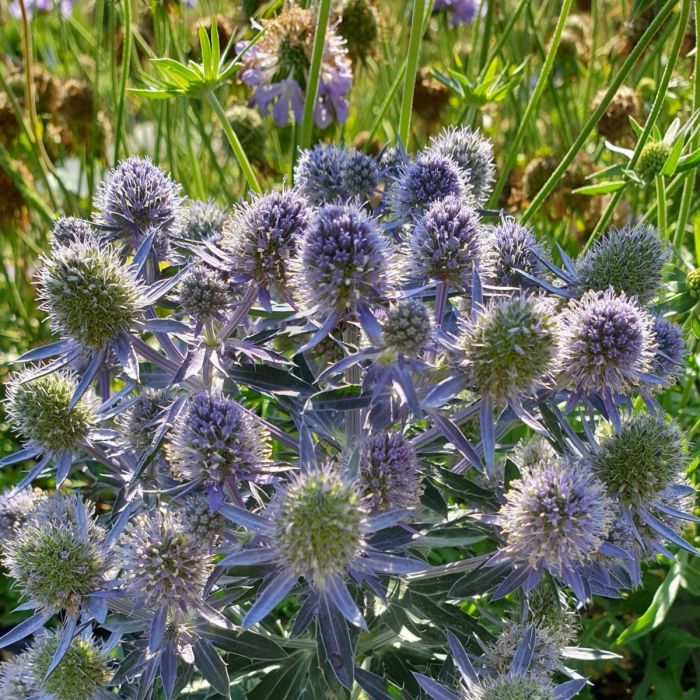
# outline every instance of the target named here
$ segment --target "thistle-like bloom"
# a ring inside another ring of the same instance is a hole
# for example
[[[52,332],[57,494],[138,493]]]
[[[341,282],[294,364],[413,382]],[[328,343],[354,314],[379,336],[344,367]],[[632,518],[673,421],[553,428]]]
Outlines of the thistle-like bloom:
[[[181,515],[174,511],[156,510],[136,516],[130,522],[120,542],[117,557],[121,570],[121,581],[123,588],[130,596],[134,606],[145,606],[149,611],[168,610],[187,612],[202,607],[205,586],[213,567],[213,556],[209,543],[200,539],[187,527]]]
[[[516,445],[511,458],[514,463],[521,469],[533,467],[539,462],[546,461],[556,458],[556,453],[549,441],[540,435],[534,435],[528,438],[521,439]]]
[[[471,23],[479,10],[481,4],[480,0],[435,0],[433,11],[446,11],[450,13],[450,23],[454,26]]]
[[[235,282],[244,284],[253,281],[262,288],[281,295],[287,291],[289,262],[295,255],[298,243],[308,227],[312,212],[304,198],[295,190],[281,190],[267,193],[236,209],[225,227],[222,246],[227,255],[227,269]]]
[[[123,239],[131,248],[137,248],[148,235],[155,231],[154,250],[159,259],[163,259],[168,253],[170,237],[180,234],[182,223],[182,205],[181,186],[147,157],[132,156],[122,161],[110,171],[95,195],[96,222],[107,234],[110,239]]]
[[[206,498],[198,494],[187,496],[182,508],[182,517],[186,530],[194,536],[197,540],[208,544],[212,549],[223,536],[226,529],[227,522],[223,516],[218,513],[212,511]]]
[[[558,323],[552,303],[544,297],[519,295],[505,298],[494,298],[476,318],[467,322],[459,340],[459,346],[462,351],[461,362],[469,378],[469,382],[483,395],[495,402],[516,401],[519,396],[530,394],[540,385],[547,381],[556,368],[560,348]]]
[[[401,223],[418,219],[432,204],[448,197],[462,197],[468,190],[465,184],[463,173],[456,162],[450,156],[428,151],[420,154],[413,163],[405,165],[402,172],[392,184],[388,192],[388,201],[389,209],[396,220]]]
[[[261,423],[238,403],[221,395],[203,391],[192,396],[176,420],[166,444],[166,454],[174,474],[177,479],[200,482],[213,499],[215,494],[222,499],[224,492],[237,502],[241,502],[240,482],[258,478],[269,463],[270,453],[269,436]]]
[[[33,659],[31,652],[24,652],[3,663],[0,667],[0,696],[5,700],[25,700],[32,697],[38,692],[39,688],[34,678]]]
[[[182,236],[185,240],[216,242],[220,239],[227,217],[227,211],[212,200],[202,201],[189,199],[187,207],[182,211]]]
[[[657,140],[646,143],[643,147],[636,165],[635,171],[641,178],[647,182],[652,182],[656,176],[660,174],[671,153],[671,145],[662,140]]]
[[[242,57],[241,80],[254,89],[251,104],[257,106],[263,115],[267,114],[271,104],[273,116],[277,124],[284,125],[288,122],[290,108],[296,122],[301,123],[304,104],[304,93],[308,79],[316,24],[316,14],[308,9],[291,6],[272,19],[263,21],[266,31],[260,40],[250,48],[247,42],[239,42],[236,47],[238,54],[248,49]],[[317,126],[325,129],[335,118],[342,123],[348,118],[347,94],[352,84],[352,68],[346,52],[343,40],[331,26],[326,31],[318,94],[314,108],[314,118]]]
[[[55,613],[64,610],[73,615],[77,614],[86,598],[102,589],[108,568],[108,557],[103,545],[105,532],[94,520],[94,508],[91,503],[84,504],[78,496],[68,496],[59,492],[42,502],[35,510],[24,525],[6,545],[5,560],[10,573],[23,593],[37,610]]]
[[[349,152],[333,144],[318,144],[312,148],[301,151],[294,170],[294,180],[301,193],[312,204],[318,206],[336,201],[343,193],[343,171]]]
[[[65,245],[55,247],[50,256],[42,257],[39,275],[39,295],[43,303],[42,307],[48,314],[51,328],[64,339],[71,339],[83,347],[93,350],[100,350],[141,319],[144,289],[131,268],[123,262],[115,249],[109,245],[98,245],[91,241],[72,240]]]
[[[98,240],[99,234],[93,223],[76,217],[61,217],[56,222],[52,230],[52,237],[51,242],[53,246],[69,245],[71,241],[94,242]]]
[[[148,449],[152,444],[159,425],[159,419],[163,417],[165,411],[172,402],[173,396],[168,389],[155,390],[151,389],[145,389],[128,409],[117,416],[117,427],[123,442],[136,452],[141,453]]]
[[[358,208],[352,206],[328,205],[319,210],[313,218],[301,242],[298,257],[295,262],[295,281],[302,303],[314,312],[341,316],[347,311],[370,305],[384,305],[393,288],[393,257],[391,249],[379,230],[375,221]]]
[[[375,433],[364,440],[361,446],[359,476],[365,496],[373,513],[384,512],[401,509],[413,509],[418,506],[423,489],[422,478],[415,451],[409,440],[399,432],[386,432]]]
[[[90,636],[83,636],[74,638],[61,660],[49,676],[45,679],[55,654],[61,642],[60,630],[41,637],[35,642],[30,650],[26,652],[29,656],[34,682],[42,691],[39,697],[49,700],[99,700],[110,696],[105,687],[112,677],[107,654],[100,648]]]
[[[47,493],[37,488],[32,489],[25,489],[14,495],[10,489],[5,490],[0,497],[0,540],[6,541],[22,528],[36,507],[47,497]]]
[[[678,377],[683,373],[684,367],[683,363],[686,353],[686,348],[681,327],[677,324],[666,320],[660,316],[654,316],[652,331],[657,348],[651,372],[663,382],[662,388],[673,386],[676,382]]]
[[[637,305],[635,301],[624,294],[617,295],[613,289],[602,292],[588,291],[578,300],[572,300],[562,314],[563,335],[562,348],[562,366],[573,385],[585,391],[594,391],[609,394],[627,392],[639,384],[652,367],[656,347],[653,338],[651,317]]]
[[[536,239],[531,229],[520,224],[511,217],[504,217],[499,224],[491,228],[487,244],[489,251],[490,274],[493,278],[495,284],[507,287],[537,288],[537,284],[520,273],[522,271],[538,279],[547,278],[547,269],[542,260],[545,254]]]
[[[643,306],[647,304],[653,299],[663,283],[662,271],[670,256],[669,247],[664,244],[655,228],[643,224],[619,229],[613,228],[607,232],[605,236],[596,241],[591,249],[576,265],[577,276],[574,285],[574,291],[580,296],[589,290],[605,291],[611,286],[616,292],[636,297],[639,304]]]
[[[231,285],[217,269],[213,269],[203,262],[196,265],[184,275],[178,286],[179,302],[181,309],[198,323],[204,323],[223,314],[233,302]]]
[[[495,167],[492,142],[479,133],[465,126],[447,128],[431,140],[429,152],[449,157],[456,162],[463,174],[468,192],[479,205],[487,200],[492,190],[495,177]],[[455,4],[461,1],[456,0]]]
[[[426,350],[433,337],[433,326],[429,308],[421,301],[414,299],[404,299],[387,311],[382,330],[382,344],[387,348],[398,354],[402,354],[410,358],[418,357]]]
[[[590,597],[580,571],[590,563],[609,533],[614,517],[614,505],[606,493],[605,486],[583,462],[552,459],[522,470],[519,479],[512,482],[505,496],[505,502],[495,519],[506,544],[495,558],[499,561],[510,560],[517,566],[525,568],[520,576],[517,567],[515,578],[501,587],[502,595],[523,584],[527,591],[535,586],[545,570],[572,587],[580,601]]]
[[[354,151],[347,154],[341,173],[341,184],[344,194],[350,198],[358,198],[362,200],[370,199],[375,192],[379,181],[379,169],[374,158],[360,151]]]
[[[484,259],[483,233],[477,213],[462,198],[451,196],[432,203],[423,216],[418,220],[407,241],[404,265],[409,276],[421,282],[432,281],[445,282],[459,290],[466,290],[470,288],[474,266],[478,268]]]

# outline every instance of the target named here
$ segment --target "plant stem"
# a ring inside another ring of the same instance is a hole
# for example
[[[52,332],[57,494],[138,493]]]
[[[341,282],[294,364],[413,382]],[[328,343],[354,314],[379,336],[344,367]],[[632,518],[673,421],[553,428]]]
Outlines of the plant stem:
[[[326,31],[328,26],[331,6],[331,0],[320,0],[310,67],[309,76],[307,83],[301,130],[301,136],[299,145],[302,150],[310,147],[313,129],[314,111],[317,100],[321,69],[325,44]]]
[[[510,174],[512,168],[517,156],[518,149],[531,120],[535,113],[542,95],[547,84],[558,49],[565,23],[571,8],[572,0],[564,0],[563,5],[547,55],[534,90],[522,119],[512,140],[498,179],[490,200],[492,206],[497,203]]]
[[[229,121],[221,104],[213,91],[208,93],[208,100],[218,117],[225,134],[237,160],[240,168],[251,189],[257,194],[262,194],[262,191],[252,167],[238,138],[230,124]]]
[[[531,202],[522,217],[522,222],[527,223],[538,210],[557,185],[563,175],[608,107],[620,86],[636,64],[639,57],[647,47],[653,37],[676,5],[676,0],[667,0],[666,4],[662,7],[611,81],[608,89],[600,103],[584,125],[576,140],[571,146],[555,170]]]
[[[491,63],[498,55],[501,49],[510,35],[517,20],[524,9],[531,0],[521,0],[511,15],[507,25],[504,30],[500,33],[497,41],[494,47],[489,54],[484,63],[480,76],[482,79],[486,70]]]
[[[132,21],[131,4],[131,0],[126,0],[122,3],[123,9],[123,25],[124,37],[122,63],[122,72],[120,78],[116,121],[115,126],[115,136],[114,159],[115,165],[119,158],[123,131],[127,83],[131,60],[132,44],[132,36],[131,25]]]
[[[414,0],[409,41],[409,45],[404,82],[404,87],[400,114],[398,139],[404,146],[408,145],[414,93],[422,34],[423,34],[423,22],[425,10],[425,0]]]
[[[661,238],[665,241],[667,237],[667,218],[666,195],[664,176],[660,174],[655,177],[655,181],[657,201],[657,222],[659,231]]]

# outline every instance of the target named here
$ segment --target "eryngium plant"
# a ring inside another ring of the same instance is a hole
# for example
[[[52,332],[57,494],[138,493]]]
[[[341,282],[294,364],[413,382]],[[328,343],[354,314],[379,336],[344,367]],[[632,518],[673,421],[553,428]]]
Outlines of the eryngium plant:
[[[99,190],[92,221],[61,219],[39,274],[39,290],[57,340],[20,357],[32,367],[11,377],[6,411],[24,446],[0,463],[27,468],[19,485],[0,500],[0,522],[7,536],[6,564],[33,614],[0,638],[0,647],[36,636],[28,651],[0,670],[0,687],[8,698],[37,694],[59,700],[115,697],[172,698],[204,686],[209,695],[291,700],[308,697],[415,697],[526,700],[574,697],[584,685],[566,657],[605,656],[575,648],[575,609],[640,585],[642,565],[658,554],[673,558],[678,547],[696,553],[684,536],[684,525],[693,519],[686,439],[657,403],[684,369],[684,336],[666,302],[665,247],[653,227],[613,229],[580,261],[553,252],[519,219],[481,208],[494,182],[492,145],[478,133],[463,127],[436,135],[427,149],[411,156],[398,146],[374,157],[327,142],[298,154],[293,189],[273,189],[222,208],[212,202],[182,201],[179,186],[155,164],[136,158],[119,164]],[[245,79],[266,78],[254,87],[259,108],[287,109],[284,94],[264,94],[265,86],[301,89],[309,56],[305,38],[288,36],[270,20],[268,37],[249,49]],[[31,488],[55,466],[59,493],[49,497]],[[332,103],[342,112],[342,94],[321,91],[319,105]],[[268,54],[296,72],[278,74],[263,61]],[[479,597],[465,625],[464,602]],[[325,59],[338,68],[339,43]]]

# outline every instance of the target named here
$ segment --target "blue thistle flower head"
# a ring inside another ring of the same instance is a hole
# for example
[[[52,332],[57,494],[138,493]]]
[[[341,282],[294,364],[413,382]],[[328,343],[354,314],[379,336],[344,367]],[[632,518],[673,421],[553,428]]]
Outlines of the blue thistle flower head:
[[[221,237],[227,217],[227,211],[211,199],[206,201],[194,200],[189,200],[182,213],[182,237],[188,240],[197,241],[217,242]]]
[[[433,336],[433,327],[430,309],[421,301],[409,298],[400,301],[387,311],[382,329],[382,342],[385,347],[396,354],[402,354],[410,358],[418,357],[428,348]]]
[[[51,246],[59,246],[69,244],[73,241],[92,242],[98,242],[99,234],[93,223],[76,217],[61,217],[56,222],[52,230]]]
[[[596,240],[592,247],[576,265],[577,277],[574,284],[574,290],[580,296],[589,290],[604,291],[611,287],[617,292],[636,297],[640,305],[644,306],[653,299],[663,284],[663,269],[670,257],[670,249],[661,239],[656,228],[643,224],[634,226],[629,225],[621,229],[612,228],[602,237]]]
[[[483,232],[478,215],[463,199],[452,195],[431,204],[415,225],[406,244],[404,263],[408,276],[423,282],[430,280],[446,282],[460,290],[470,289],[473,269],[480,266],[484,258]]]
[[[0,667],[0,696],[6,700],[25,700],[34,696],[39,692],[39,687],[35,679],[32,653],[24,652],[3,663]]]
[[[314,216],[300,244],[298,257],[295,261],[295,284],[302,303],[308,308],[326,312],[331,310],[341,314],[349,310],[355,310],[360,304],[373,305],[384,305],[394,289],[394,256],[392,250],[373,219],[360,209],[351,205],[327,205],[318,210]]]
[[[236,282],[254,281],[262,287],[280,293],[287,292],[289,261],[295,256],[298,244],[309,225],[312,212],[306,200],[297,190],[286,189],[267,193],[236,209],[225,228],[222,246],[226,252],[230,272]]]
[[[120,567],[122,588],[132,599],[136,605],[145,606],[150,612],[165,606],[172,610],[179,610],[185,613],[196,608],[201,604],[207,580],[213,569],[213,555],[209,543],[198,538],[186,525],[180,513],[173,510],[154,510],[148,513],[142,513],[132,519],[123,535],[118,548],[117,561]]]
[[[614,505],[608,496],[604,485],[587,465],[581,461],[551,459],[522,470],[520,479],[512,481],[496,520],[505,541],[502,553],[515,562],[528,566],[534,573],[546,570],[567,582],[571,574],[579,571],[589,563],[607,537],[614,518]]]
[[[231,285],[220,271],[212,268],[204,263],[198,263],[183,276],[178,286],[179,303],[182,310],[198,322],[206,322],[224,313],[231,304],[233,300]]]
[[[673,386],[678,378],[684,372],[684,359],[687,351],[681,327],[677,324],[669,321],[660,316],[654,316],[652,329],[653,339],[657,347],[653,362],[651,373],[663,381],[662,388]]]
[[[488,273],[497,285],[509,287],[518,287],[526,289],[537,289],[536,283],[523,276],[519,271],[525,272],[539,279],[548,278],[548,271],[542,260],[545,253],[537,241],[531,229],[520,224],[513,217],[504,217],[499,224],[490,229],[487,245],[489,249],[489,264]]]
[[[169,249],[169,239],[181,232],[183,199],[180,185],[147,157],[133,156],[119,162],[117,166],[110,171],[95,196],[96,224],[104,230],[111,239],[124,239],[132,248],[137,248],[144,238],[154,231],[158,231],[154,245],[154,249],[160,259],[165,258]]]
[[[24,489],[14,494],[12,489],[5,490],[0,496],[0,537],[5,542],[22,527],[34,510],[47,496],[46,492],[37,488],[32,489]]]
[[[163,417],[165,410],[172,402],[174,397],[169,389],[144,389],[131,406],[125,411],[117,416],[116,422],[122,441],[137,453],[141,453],[151,446],[159,424],[159,419]]]
[[[571,300],[562,315],[562,365],[572,384],[587,391],[625,392],[640,384],[643,375],[652,369],[655,346],[653,337],[651,317],[639,307],[635,300],[622,293],[618,295],[612,288],[604,292],[588,291],[578,300]]]
[[[343,194],[343,170],[349,154],[344,149],[333,144],[318,144],[312,148],[301,151],[294,170],[294,181],[303,196],[313,205],[318,206],[333,202]]]
[[[492,142],[479,133],[465,126],[447,128],[431,140],[429,152],[449,157],[458,165],[462,172],[466,185],[467,191],[479,205],[487,200],[492,190],[495,179],[495,167]]]
[[[269,462],[270,456],[269,436],[260,422],[235,401],[220,394],[203,391],[190,397],[187,403],[175,422],[166,444],[166,454],[175,477],[184,481],[196,480],[205,486],[218,491],[225,488],[236,501],[241,500],[238,489],[240,481],[253,479],[260,474]]]
[[[391,213],[400,222],[416,220],[434,203],[451,196],[459,198],[467,194],[463,175],[457,164],[450,156],[428,151],[418,155],[414,162],[405,166],[398,178],[393,182],[388,193],[388,202]]]
[[[376,160],[372,157],[360,151],[353,151],[347,154],[341,172],[341,185],[344,195],[349,198],[358,198],[362,200],[371,199],[377,188],[379,180],[379,170]]]
[[[361,446],[359,475],[363,490],[373,513],[404,509],[413,509],[418,506],[423,489],[422,478],[415,451],[409,440],[399,432],[384,431],[372,435],[365,439]]]

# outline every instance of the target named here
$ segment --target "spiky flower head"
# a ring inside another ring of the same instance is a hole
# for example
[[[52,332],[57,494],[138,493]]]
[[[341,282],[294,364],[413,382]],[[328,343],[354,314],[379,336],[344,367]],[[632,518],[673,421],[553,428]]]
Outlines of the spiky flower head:
[[[30,368],[14,375],[7,388],[6,410],[11,423],[20,435],[28,444],[53,453],[59,453],[76,448],[88,435],[95,422],[96,397],[88,391],[71,409],[70,402],[78,385],[73,375],[63,372],[34,376],[35,370]]]
[[[623,292],[629,296],[635,296],[641,305],[646,305],[653,299],[663,283],[662,271],[670,256],[669,247],[665,245],[654,227],[642,224],[634,226],[629,225],[621,229],[611,228],[604,237],[599,238],[588,252],[576,265],[577,277],[574,290],[580,295],[589,290],[604,291],[611,287],[618,293]]]
[[[433,329],[430,310],[423,302],[415,299],[404,299],[388,310],[385,319],[382,330],[382,338],[383,344],[394,352],[403,354],[408,357],[418,357],[424,352],[432,339]]]
[[[298,243],[308,226],[311,218],[311,209],[297,190],[279,190],[269,192],[236,209],[225,227],[222,246],[227,253],[230,264],[229,270],[236,282],[253,280],[261,286],[279,293],[287,291],[289,262],[296,253]]]
[[[237,402],[220,394],[203,391],[191,396],[185,408],[176,420],[166,444],[166,454],[174,474],[179,479],[187,481],[197,479],[209,486],[217,486],[230,480],[238,481],[255,475],[269,462],[270,454],[269,436],[263,426]]]
[[[393,289],[393,256],[389,245],[382,235],[375,221],[360,209],[351,205],[326,205],[315,214],[301,241],[295,269],[295,283],[305,307],[325,313],[331,310],[340,313],[355,309],[359,303],[383,305]]]
[[[489,272],[497,285],[509,287],[538,288],[535,283],[522,275],[520,270],[538,279],[547,278],[548,274],[546,267],[542,261],[546,254],[537,241],[531,229],[519,223],[512,217],[503,217],[500,223],[490,229],[487,244],[489,251]]]
[[[631,136],[633,132],[629,121],[630,117],[639,120],[642,115],[643,102],[639,94],[631,88],[623,85],[617,91],[601,117],[597,125],[598,132],[604,137],[613,142],[619,142]],[[597,108],[603,100],[606,90],[601,90],[596,96],[593,103],[593,109]]]
[[[406,244],[405,266],[410,276],[422,281],[433,280],[446,282],[461,290],[470,289],[473,269],[480,266],[484,257],[483,233],[478,214],[461,198],[450,196],[433,203],[415,225]]]
[[[671,146],[664,141],[660,140],[656,141],[651,141],[645,144],[639,156],[635,169],[636,173],[645,181],[650,182],[654,179],[654,177],[660,174],[671,152]]]
[[[33,663],[33,655],[29,652],[24,652],[3,663],[0,667],[0,696],[5,700],[26,700],[36,695],[39,688],[34,678]]]
[[[556,458],[556,452],[548,440],[540,435],[534,435],[530,437],[521,439],[516,445],[512,457],[512,461],[521,469],[533,467],[540,462],[550,460]]]
[[[552,459],[522,470],[519,479],[512,482],[505,496],[505,502],[498,514],[497,521],[506,543],[503,551],[514,560],[528,564],[532,570],[539,571],[546,569],[557,575],[564,575],[588,563],[606,537],[614,519],[614,505],[606,494],[604,485],[583,462]]]
[[[182,204],[181,187],[148,157],[133,156],[119,162],[115,168],[110,171],[95,196],[96,223],[115,239],[124,239],[135,249],[152,231],[157,231],[154,248],[161,259],[167,255],[170,237],[179,233],[182,225]]]
[[[683,372],[684,368],[683,364],[686,353],[686,348],[681,327],[677,324],[669,321],[660,316],[654,316],[652,331],[657,348],[651,372],[663,381],[663,387],[673,386],[677,379]]]
[[[108,565],[107,557],[102,545],[105,533],[94,521],[94,506],[90,503],[78,502],[79,497],[58,492],[42,502],[30,516],[25,524],[5,546],[5,562],[11,574],[24,594],[40,609],[57,612],[63,610],[75,612],[79,609],[82,599],[102,588]]]
[[[379,170],[375,159],[361,151],[351,151],[345,158],[341,171],[341,186],[344,193],[348,198],[370,199],[375,192],[379,181]]]
[[[383,431],[372,435],[365,439],[361,444],[359,475],[363,491],[373,512],[383,512],[402,509],[412,509],[418,506],[423,489],[422,484],[422,475],[419,468],[415,450],[409,440],[401,432]]]
[[[686,283],[689,293],[691,297],[696,299],[700,298],[700,267],[695,269],[691,270],[687,273]]]
[[[380,20],[378,11],[373,0],[344,0],[340,13],[340,20],[337,26],[337,32],[345,40],[348,53],[353,62],[364,62],[367,58],[375,53],[380,33]]]
[[[538,586],[529,593],[528,598],[529,615],[528,619],[535,625],[544,629],[558,640],[558,648],[571,645],[577,637],[580,625],[577,613],[571,608],[566,596],[551,578],[543,578]],[[609,541],[616,526],[615,521],[608,536]]]
[[[49,256],[42,257],[38,280],[42,307],[48,314],[51,328],[63,338],[70,338],[85,347],[96,350],[104,348],[107,343],[115,338],[122,329],[127,329],[141,317],[142,295],[143,288],[130,269],[111,245],[98,245],[92,241],[73,240],[66,244],[54,248]]]
[[[470,379],[470,383],[482,393],[499,402],[530,393],[547,380],[556,367],[559,353],[559,332],[557,320],[552,303],[544,297],[518,295],[505,298],[494,298],[476,318],[467,322],[459,339],[459,345],[462,352],[461,362]]]
[[[280,495],[275,516],[275,545],[279,559],[288,571],[303,577],[318,590],[324,590],[327,580],[339,575],[344,577],[350,564],[361,552],[364,546],[364,523],[369,510],[361,495],[359,484],[342,476],[336,468],[326,466],[317,470],[296,474]]]
[[[0,497],[0,540],[5,541],[21,529],[34,510],[47,496],[46,492],[37,488],[32,489],[25,489],[13,495],[11,489],[5,490]]]
[[[172,609],[185,612],[201,603],[206,582],[213,568],[213,555],[208,542],[203,541],[188,528],[181,514],[171,509],[167,511],[156,510],[138,515],[129,523],[119,545],[118,560],[121,570],[121,580],[124,589],[132,598],[135,604],[143,605],[150,611],[165,605]]]
[[[573,384],[585,390],[619,392],[627,391],[640,383],[642,375],[649,372],[653,362],[655,346],[653,338],[651,317],[639,307],[635,300],[622,293],[618,295],[612,288],[605,291],[588,291],[578,300],[571,300],[562,315],[562,365]]]
[[[486,678],[479,687],[472,690],[466,691],[466,700],[555,700],[555,686],[548,680],[528,673],[527,675],[505,675]]]
[[[236,104],[227,110],[226,116],[244,151],[249,159],[255,163],[262,163],[264,159],[267,131],[263,119],[258,111],[241,104]]]
[[[96,241],[98,238],[98,233],[95,227],[91,222],[75,217],[61,217],[56,222],[52,230],[52,245],[57,246],[65,245],[75,240],[86,242]]]
[[[451,196],[462,197],[466,190],[463,174],[455,161],[448,155],[428,151],[420,154],[413,163],[407,164],[389,189],[388,198],[390,211],[399,222],[416,220],[434,203]]]
[[[42,698],[46,695],[48,700],[97,700],[100,696],[100,690],[108,683],[112,676],[107,655],[92,639],[79,636],[74,638],[62,659],[46,680],[44,680],[61,640],[60,630],[46,635],[38,639],[29,652],[34,681],[43,691]]]
[[[318,144],[312,148],[301,151],[294,170],[294,180],[300,191],[310,203],[317,206],[332,202],[342,195],[343,190],[342,179],[343,170],[348,154],[344,149],[334,144]]]
[[[601,437],[592,457],[593,470],[606,486],[623,504],[633,506],[648,506],[681,476],[688,461],[681,433],[675,422],[668,422],[663,417],[648,413],[635,413],[624,419],[619,430]]]
[[[218,513],[212,511],[205,497],[199,493],[187,497],[182,507],[182,515],[186,530],[192,534],[197,540],[209,544],[212,549],[224,534],[227,521]]]
[[[187,240],[216,242],[220,239],[227,217],[227,211],[211,199],[206,201],[194,200],[189,200],[187,206],[183,211],[183,223],[182,236]]]
[[[232,302],[232,291],[229,283],[219,270],[214,269],[203,263],[199,263],[190,269],[184,276],[178,285],[179,303],[183,311],[198,322],[204,322],[212,319],[226,310]]]
[[[447,128],[431,140],[429,152],[449,157],[457,163],[463,174],[469,194],[480,204],[486,201],[492,191],[495,178],[495,165],[493,153],[493,143],[479,132],[465,126]]]
[[[150,389],[146,388],[129,408],[117,417],[117,428],[124,442],[137,452],[143,452],[151,446],[158,426],[158,420],[172,401],[173,397],[169,389]]]
[[[240,79],[255,90],[250,103],[257,106],[263,115],[267,114],[272,104],[272,114],[277,124],[284,125],[288,122],[290,108],[296,121],[301,122],[304,103],[304,96],[310,69],[317,18],[315,13],[309,9],[292,5],[273,18],[262,21],[266,32],[252,47],[246,42],[239,42],[236,47],[237,54],[243,52]],[[315,123],[320,128],[325,128],[336,118],[338,122],[344,122],[348,115],[347,94],[352,84],[352,70],[342,38],[337,33],[333,26],[326,30],[318,94],[314,108]]]

